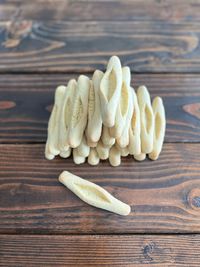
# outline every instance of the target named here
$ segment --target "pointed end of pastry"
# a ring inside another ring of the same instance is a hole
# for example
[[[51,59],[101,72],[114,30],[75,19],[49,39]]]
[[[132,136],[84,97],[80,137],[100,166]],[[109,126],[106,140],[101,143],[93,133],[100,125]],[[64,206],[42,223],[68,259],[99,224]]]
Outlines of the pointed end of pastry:
[[[124,211],[122,215],[126,216],[130,214],[131,210],[131,207],[128,205],[126,205],[126,209],[125,207]]]
[[[153,101],[154,102],[158,103],[159,104],[163,104],[163,101],[161,97],[157,96],[156,96]]]
[[[56,157],[52,154],[48,153],[49,154],[45,153],[45,158],[49,160],[52,160]]]
[[[154,152],[152,152],[148,155],[151,160],[157,160],[159,155],[159,154],[153,151]]]
[[[68,177],[69,172],[65,171],[63,171],[59,176],[58,178],[59,182],[63,184],[64,182]]]
[[[142,97],[143,99],[144,96],[149,97],[149,93],[147,87],[144,85],[141,86],[140,85],[137,91],[137,95],[138,97]]]

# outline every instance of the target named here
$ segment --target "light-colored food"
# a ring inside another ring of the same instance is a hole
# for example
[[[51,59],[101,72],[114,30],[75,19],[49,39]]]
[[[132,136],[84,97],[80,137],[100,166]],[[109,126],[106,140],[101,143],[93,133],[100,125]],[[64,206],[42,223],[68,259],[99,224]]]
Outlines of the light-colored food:
[[[77,148],[78,154],[83,157],[88,157],[90,150],[90,148],[87,144],[85,136],[83,136],[81,143]]]
[[[86,158],[82,156],[79,155],[78,150],[79,149],[75,148],[73,150],[73,159],[74,163],[78,165],[84,163]]]
[[[137,94],[138,102],[140,110],[141,133],[140,135],[141,139],[141,149],[142,153],[148,154],[149,152],[150,154],[153,149],[153,140],[154,124],[153,109],[152,111],[150,96],[148,91],[146,87],[144,86],[140,86],[138,89]]]
[[[45,147],[45,155],[46,159],[51,160],[55,158],[55,155],[51,153],[50,154],[49,147],[49,141],[47,140]]]
[[[66,89],[66,87],[64,86],[58,86],[55,93],[55,102],[51,114],[48,125],[48,136],[46,144],[45,153],[46,158],[48,159],[52,159],[57,155],[60,153],[59,146],[59,141],[58,137],[59,131],[59,121],[63,99]]]
[[[115,138],[111,137],[109,132],[109,128],[105,126],[103,126],[102,130],[102,134],[101,139],[104,145],[110,147],[113,145],[114,145],[115,142]]]
[[[71,120],[72,108],[74,96],[74,94],[76,90],[77,83],[76,80],[72,79],[73,80],[70,80],[67,87],[65,91],[65,94],[63,98],[63,102],[61,107],[61,111],[59,119],[59,149],[60,151],[64,151],[69,149],[68,138],[68,133],[69,125]]]
[[[104,145],[101,140],[98,142],[96,149],[98,154],[98,155],[101,160],[105,160],[108,159],[109,155],[109,151],[110,149],[109,147]]]
[[[89,164],[95,166],[93,165],[98,165],[100,160],[100,159],[96,150],[96,148],[91,148],[90,151],[88,158],[88,162]]]
[[[87,139],[87,145],[91,148],[95,148],[97,146],[97,142],[88,141]]]
[[[122,157],[125,157],[129,155],[129,150],[128,146],[124,148],[121,148],[119,149]]]
[[[115,167],[120,165],[121,163],[121,152],[116,148],[118,147],[114,146],[110,149],[109,156],[109,161],[111,165],[111,166]]]
[[[68,138],[68,142],[71,147],[74,148],[78,147],[80,145],[84,132],[87,123],[88,105],[88,98],[90,85],[90,81],[89,78],[83,75],[80,75],[78,79],[77,88],[75,94],[74,101],[72,109],[71,119],[69,129]]]
[[[102,122],[100,104],[99,92],[100,84],[101,80],[103,76],[103,72],[96,70],[93,75],[91,84],[89,92],[88,109],[88,122],[86,131],[87,139],[89,143],[97,143],[99,140],[101,136],[102,126]]]
[[[162,149],[165,133],[166,124],[165,113],[165,112],[162,99],[160,97],[156,97],[153,101],[152,108],[153,106],[154,120],[154,132],[153,147],[153,151],[149,154],[149,158],[153,160],[156,160],[158,157]]]
[[[146,154],[142,153],[138,155],[134,155],[134,159],[138,161],[142,161],[146,159]]]
[[[130,154],[133,155],[137,155],[141,154],[141,141],[140,136],[141,132],[140,121],[140,110],[138,104],[137,96],[133,88],[131,88],[132,90],[131,89],[133,100],[133,104],[134,108],[133,113],[130,124],[129,133],[129,146],[128,144]]]
[[[45,157],[51,161],[57,155],[66,158],[73,154],[74,162],[78,164],[85,162],[86,158],[89,164],[96,165],[102,160],[109,159],[111,166],[119,166],[121,162],[121,156],[125,157],[130,154],[138,161],[143,161],[148,153],[149,158],[153,160],[157,159],[162,149],[164,139],[166,123],[164,106],[161,98],[155,98],[151,106],[150,94],[145,86],[140,86],[136,94],[134,90],[130,85],[131,75],[129,67],[122,67],[118,57],[114,56],[110,58],[105,74],[98,70],[95,71],[91,80],[87,77],[83,75],[79,75],[78,82],[75,80],[70,80],[67,86],[59,86],[56,90],[54,104],[48,125],[48,136],[45,149]]]
[[[68,158],[71,154],[72,149],[70,148],[67,149],[69,150],[60,151],[60,155],[59,153],[60,157],[64,158]]]
[[[120,138],[124,129],[126,126],[128,113],[131,111],[129,110],[131,94],[130,89],[130,78],[131,80],[130,68],[128,67],[123,67],[122,70],[122,85],[120,98],[117,109],[116,114],[114,127],[110,128],[110,135],[115,138]]]
[[[121,90],[122,82],[122,74],[121,63],[118,57],[114,56],[109,60],[107,67],[107,70],[103,76],[103,77],[100,84],[100,91],[99,91],[101,107],[101,112],[102,116],[103,124],[108,127],[113,127],[115,123],[115,119],[117,108],[119,102]]]
[[[131,90],[129,86],[129,95],[130,95],[128,103],[128,112],[126,117],[125,126],[122,132],[122,135],[118,138],[116,139],[118,144],[121,148],[126,148],[124,147],[128,146],[129,142],[129,130],[132,116],[134,108],[133,103],[133,98],[131,96],[130,90]]]
[[[95,184],[70,173],[70,172],[65,171],[61,173],[59,177],[59,181],[64,185],[82,200],[90,205],[121,215],[125,216],[129,214],[131,210],[130,206],[122,202],[114,197],[104,189],[101,187]]]

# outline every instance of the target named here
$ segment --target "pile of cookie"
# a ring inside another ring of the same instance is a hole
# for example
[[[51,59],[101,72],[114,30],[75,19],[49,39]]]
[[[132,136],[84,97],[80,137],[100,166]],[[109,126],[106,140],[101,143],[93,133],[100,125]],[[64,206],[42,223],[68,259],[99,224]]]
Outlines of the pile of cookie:
[[[86,76],[80,75],[77,81],[73,79],[69,81],[67,86],[58,86],[55,93],[55,100],[48,125],[48,136],[46,144],[45,153],[46,158],[50,160],[59,155],[64,158],[69,157],[72,153],[74,162],[79,165],[87,160],[90,165],[97,165],[99,161],[109,159],[111,166],[118,166],[121,162],[121,157],[132,155],[135,159],[140,161],[145,159],[147,154],[151,160],[156,160],[161,152],[164,138],[166,125],[165,112],[162,99],[156,96],[151,104],[150,94],[145,86],[140,86],[136,93],[130,84],[131,80],[131,75],[129,67],[122,67],[118,57],[114,56],[110,58],[105,74],[99,70],[95,71],[91,80]]]

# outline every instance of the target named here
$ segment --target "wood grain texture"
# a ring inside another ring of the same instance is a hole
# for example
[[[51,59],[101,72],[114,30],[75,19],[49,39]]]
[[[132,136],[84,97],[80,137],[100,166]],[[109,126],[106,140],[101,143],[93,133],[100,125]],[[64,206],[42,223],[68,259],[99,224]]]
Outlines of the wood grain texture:
[[[200,246],[200,235],[180,235],[176,236],[172,235],[140,235],[98,236],[54,236],[0,235],[0,266],[60,266],[116,266],[114,267],[139,266],[159,267],[168,266],[199,266],[200,258],[199,252]]]
[[[118,21],[58,21],[26,20],[18,16],[12,20],[5,22],[0,22],[0,55],[1,61],[0,68],[0,72],[54,72],[64,71],[71,72],[81,72],[94,71],[96,68],[105,69],[107,61],[111,55],[119,55],[124,65],[128,64],[132,71],[140,73],[145,72],[199,72],[200,68],[200,47],[199,43],[200,33],[200,21],[179,22],[171,22],[152,20]]]
[[[75,165],[71,159],[62,159],[58,158],[52,161],[44,160],[44,145],[0,145],[0,233],[66,233],[70,234],[91,233],[137,233],[200,232],[200,169],[199,158],[200,144],[166,144],[159,160],[153,162],[149,160],[139,163],[134,161],[131,157],[123,158],[121,166],[114,168],[110,166],[108,162],[101,162],[98,166],[92,167],[86,163],[79,166]],[[119,199],[131,205],[132,211],[130,215],[126,217],[116,215],[90,206],[83,202],[58,182],[58,176],[63,170],[67,170],[102,186]]]
[[[20,143],[29,142],[34,143],[46,141],[47,124],[53,102],[55,87],[61,84],[67,84],[67,81],[73,77],[77,78],[78,74],[67,75],[64,74],[60,75],[0,75],[0,143]],[[136,88],[140,85],[145,84],[148,88],[152,97],[159,95],[163,98],[166,110],[167,121],[166,142],[200,142],[200,88],[199,90],[200,79],[199,75],[163,74],[132,74],[132,85]]]
[[[28,19],[37,20],[42,18],[44,21],[49,20],[77,21],[99,20],[118,21],[129,20],[153,20],[157,19],[159,21],[194,21],[199,20],[200,16],[199,13],[200,5],[199,1],[195,0],[190,1],[184,0],[164,0],[166,1],[150,0],[143,1],[135,0],[94,0],[53,0],[55,1],[47,0],[34,0],[36,1],[19,0],[15,1],[11,0],[4,0],[0,2],[0,20],[6,20],[9,18],[13,18],[16,14],[20,14],[23,18]]]

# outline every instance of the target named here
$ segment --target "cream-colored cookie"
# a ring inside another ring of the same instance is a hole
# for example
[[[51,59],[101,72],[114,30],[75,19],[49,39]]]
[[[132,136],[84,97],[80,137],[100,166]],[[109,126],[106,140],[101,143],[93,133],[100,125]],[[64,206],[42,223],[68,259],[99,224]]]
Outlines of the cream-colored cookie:
[[[162,149],[165,134],[166,122],[165,115],[165,111],[162,99],[160,97],[156,97],[153,101],[152,108],[153,106],[154,120],[154,133],[153,150],[149,155],[149,157],[150,159],[155,160],[157,159]]]
[[[59,125],[59,147],[60,151],[64,151],[69,149],[68,138],[68,132],[69,126],[71,119],[73,102],[74,98],[74,95],[76,91],[77,82],[74,79],[69,81],[65,94],[63,98],[63,102],[61,108],[60,120]]]
[[[120,101],[119,101],[116,113],[115,122],[115,124],[112,128],[108,129],[110,130],[110,135],[115,138],[120,138],[125,127],[127,127],[126,122],[129,110],[129,99],[131,98],[130,85],[130,81],[131,77],[130,68],[128,67],[123,67],[122,70],[122,86],[121,90]]]
[[[78,152],[79,155],[83,157],[88,157],[90,150],[90,148],[87,144],[85,136],[83,134],[83,137],[81,143],[77,148]]]
[[[115,145],[111,147],[109,154],[109,161],[111,165],[111,166],[115,167],[120,165],[121,163],[121,153],[117,148]]]
[[[84,163],[86,158],[82,156],[79,155],[78,150],[79,149],[75,148],[73,150],[73,159],[74,163],[78,165],[79,164],[80,164]]]
[[[151,106],[151,102],[149,93],[146,87],[144,86],[140,86],[138,89],[137,94],[138,102],[140,110],[141,133],[141,149],[142,153],[148,154],[148,153],[152,152],[153,148],[153,140],[154,124],[154,120],[153,111]]]
[[[96,149],[98,154],[98,155],[101,160],[105,160],[108,159],[109,155],[109,151],[110,149],[109,147],[104,145],[101,140],[98,142]]]
[[[68,138],[68,142],[71,147],[74,148],[78,147],[80,145],[83,135],[87,122],[88,102],[88,98],[90,85],[90,81],[89,78],[83,75],[80,75],[78,79],[77,87],[74,99],[74,103],[72,109],[71,119],[69,129]]]
[[[91,165],[98,165],[100,160],[98,154],[96,150],[96,148],[91,148],[90,151],[88,158],[88,163]]]
[[[48,159],[53,159],[54,156],[59,154],[60,153],[59,144],[59,137],[58,139],[59,131],[59,125],[61,110],[62,105],[63,101],[64,93],[65,95],[66,87],[64,86],[58,86],[55,93],[55,100],[54,104],[50,117],[48,124],[48,134],[45,151],[45,157]]]
[[[86,132],[87,139],[89,143],[97,143],[99,140],[101,135],[102,127],[102,122],[100,104],[99,92],[100,84],[101,80],[103,76],[103,72],[96,70],[93,75],[91,84],[89,92],[88,109],[88,120]]]
[[[133,88],[131,88],[132,90],[131,89],[133,100],[133,104],[134,108],[133,113],[131,120],[129,131],[129,146],[128,144],[130,154],[133,155],[137,155],[141,154],[141,140],[140,135],[141,131],[140,120],[140,112],[138,103],[137,96]]]
[[[65,171],[61,173],[59,177],[59,181],[64,185],[82,200],[90,205],[121,215],[125,216],[129,214],[131,210],[130,206],[122,202],[114,197],[104,189],[101,187],[95,184],[70,173],[70,172]]]
[[[110,59],[107,66],[107,69],[101,81],[99,93],[101,106],[101,112],[102,116],[103,124],[108,127],[113,127],[115,123],[115,119],[117,108],[119,102],[121,90],[122,82],[122,73],[121,64],[119,58],[115,56],[114,56],[110,58]]]
[[[129,86],[129,94],[130,98],[129,96],[128,107],[128,112],[127,114],[124,128],[120,137],[116,139],[116,140],[118,144],[121,148],[124,148],[129,145],[129,130],[131,122],[131,120],[134,108],[133,103],[133,98],[131,96],[131,89]]]

